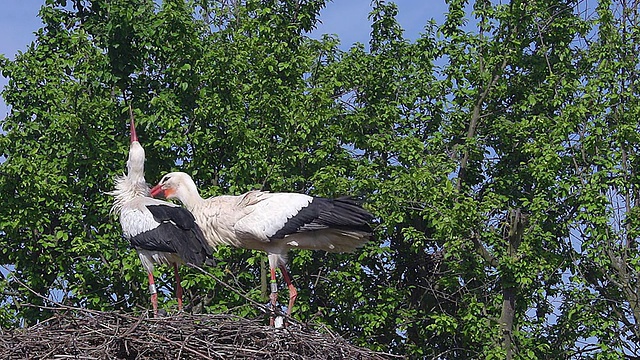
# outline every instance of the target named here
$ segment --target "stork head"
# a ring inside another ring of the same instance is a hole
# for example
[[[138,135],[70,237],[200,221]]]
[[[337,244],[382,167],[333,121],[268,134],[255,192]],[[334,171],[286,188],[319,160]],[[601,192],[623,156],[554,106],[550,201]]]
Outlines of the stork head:
[[[133,118],[132,118],[130,123],[131,127],[131,139],[129,155],[127,163],[127,168],[128,172],[127,176],[130,178],[134,178],[137,180],[144,181],[144,170],[145,152],[143,148],[138,141]]]
[[[188,174],[181,172],[172,172],[163,176],[159,183],[151,189],[150,194],[154,197],[160,197],[168,199],[176,198],[181,202],[188,208],[192,201],[200,198],[197,188],[193,180]]]

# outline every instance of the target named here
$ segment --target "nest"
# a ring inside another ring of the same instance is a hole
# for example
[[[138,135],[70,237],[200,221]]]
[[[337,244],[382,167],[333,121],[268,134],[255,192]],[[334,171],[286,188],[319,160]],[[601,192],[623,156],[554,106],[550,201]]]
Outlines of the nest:
[[[114,312],[102,312],[83,309],[67,308],[58,312],[55,316],[32,327],[7,331],[0,329],[0,358],[5,359],[227,359],[386,359],[398,357],[353,346],[339,336],[324,328],[313,330],[300,324],[294,324],[278,329],[262,324],[260,319],[250,320],[227,314],[207,315],[193,315],[184,313],[168,317],[150,318],[145,314],[140,317]]]

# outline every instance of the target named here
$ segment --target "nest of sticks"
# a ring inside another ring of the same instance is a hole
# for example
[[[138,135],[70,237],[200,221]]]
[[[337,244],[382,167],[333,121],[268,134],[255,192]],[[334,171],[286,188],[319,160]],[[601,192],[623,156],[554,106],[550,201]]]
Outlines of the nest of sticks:
[[[260,319],[250,320],[227,314],[207,315],[193,315],[184,313],[168,317],[150,318],[145,314],[139,317],[115,312],[103,312],[74,308],[62,308],[55,316],[32,327],[7,331],[0,329],[0,358],[5,359],[227,359],[387,359],[399,357],[375,352],[354,346],[325,328],[313,330],[294,323],[279,329],[264,325]]]

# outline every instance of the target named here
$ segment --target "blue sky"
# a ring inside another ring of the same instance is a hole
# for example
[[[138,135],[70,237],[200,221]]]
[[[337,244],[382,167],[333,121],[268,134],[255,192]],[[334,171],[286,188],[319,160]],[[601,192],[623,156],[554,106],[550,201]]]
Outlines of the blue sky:
[[[338,35],[343,49],[347,49],[355,42],[367,43],[371,29],[369,20],[367,18],[371,8],[371,0],[335,0],[328,3],[325,9],[320,14],[321,23],[313,34],[314,37],[326,33]],[[18,51],[25,51],[27,47],[35,38],[33,33],[43,25],[38,17],[39,10],[45,0],[3,0],[2,9],[0,13],[0,52],[12,60]],[[397,19],[405,31],[405,37],[411,40],[418,38],[428,20],[433,18],[440,23],[447,8],[444,0],[395,0],[399,10]],[[0,98],[0,118],[4,118],[9,113],[4,100]],[[0,75],[0,88],[4,87],[8,80]]]

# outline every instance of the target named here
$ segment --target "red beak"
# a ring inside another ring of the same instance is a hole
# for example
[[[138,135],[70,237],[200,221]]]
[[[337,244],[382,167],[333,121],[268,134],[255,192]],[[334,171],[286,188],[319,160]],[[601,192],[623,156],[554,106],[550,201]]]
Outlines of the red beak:
[[[150,195],[155,198],[156,197],[165,197],[165,192],[163,188],[162,190],[162,186],[163,185],[159,184],[155,186],[150,190]]]
[[[130,124],[131,136],[131,143],[135,142],[133,141],[138,141],[138,140],[135,128],[134,121],[133,117],[131,116]]]

